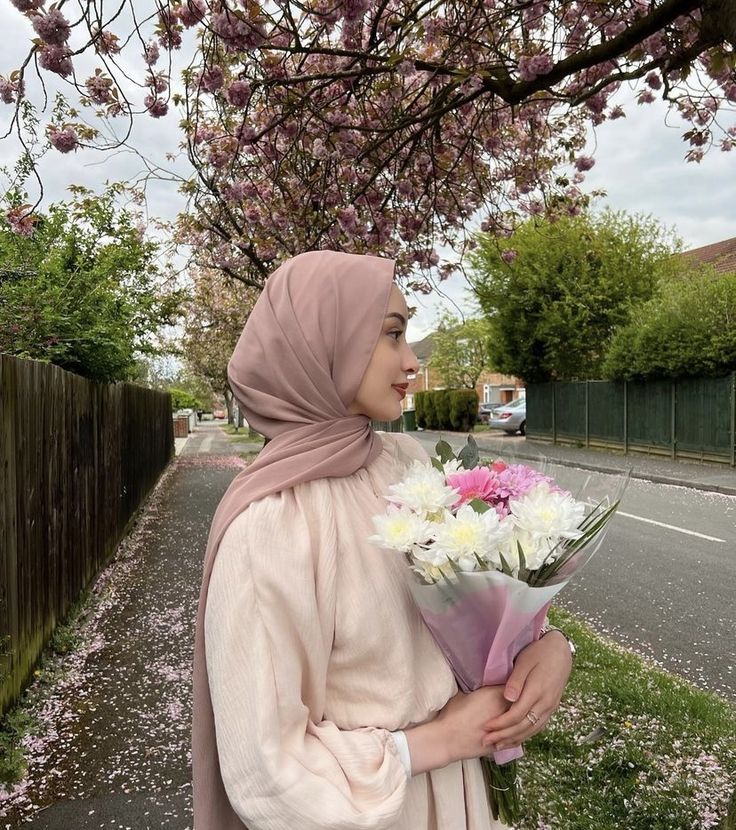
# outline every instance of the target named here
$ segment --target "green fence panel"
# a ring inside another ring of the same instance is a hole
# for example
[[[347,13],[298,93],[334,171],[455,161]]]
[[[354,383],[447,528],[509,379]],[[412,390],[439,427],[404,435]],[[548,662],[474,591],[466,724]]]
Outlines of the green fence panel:
[[[581,382],[557,383],[555,407],[556,433],[558,438],[579,440],[584,442],[586,435],[586,382]]]
[[[589,428],[588,433],[590,440],[624,444],[625,384],[603,381],[588,381]]]
[[[732,377],[728,376],[723,378],[704,378],[682,379],[677,382],[676,395],[676,431],[678,452],[692,453],[702,456],[714,455],[719,456],[730,455],[731,439],[731,409]]]
[[[526,397],[526,436],[552,439],[554,432],[553,407],[554,403],[554,383],[541,383],[527,386]]]
[[[628,383],[628,430],[629,446],[638,448],[667,449],[672,447],[672,381],[662,380],[663,381],[633,382]]]

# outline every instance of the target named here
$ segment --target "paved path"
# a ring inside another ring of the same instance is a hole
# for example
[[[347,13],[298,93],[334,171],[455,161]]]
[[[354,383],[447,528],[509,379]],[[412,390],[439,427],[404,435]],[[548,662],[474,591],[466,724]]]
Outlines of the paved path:
[[[232,445],[216,424],[200,426],[160,482],[134,530],[119,549],[117,557],[96,583],[102,599],[83,626],[84,645],[63,661],[69,676],[48,690],[46,699],[37,705],[46,733],[33,738],[29,778],[8,797],[0,801],[0,829],[24,827],[34,830],[91,830],[99,828],[122,830],[192,830],[190,749],[191,673],[194,622],[200,583],[201,563],[212,514],[225,489],[245,462],[232,451],[245,452],[244,444]]]

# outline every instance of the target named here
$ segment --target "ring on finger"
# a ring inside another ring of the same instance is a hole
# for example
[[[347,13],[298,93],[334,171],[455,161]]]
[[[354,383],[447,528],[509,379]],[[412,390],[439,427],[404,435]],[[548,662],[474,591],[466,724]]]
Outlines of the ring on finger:
[[[537,725],[539,718],[534,711],[530,709],[525,716],[528,721],[533,725]]]

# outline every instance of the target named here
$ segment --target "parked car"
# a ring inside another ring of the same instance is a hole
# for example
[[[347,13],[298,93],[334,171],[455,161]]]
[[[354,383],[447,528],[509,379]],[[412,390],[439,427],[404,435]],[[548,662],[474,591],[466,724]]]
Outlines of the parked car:
[[[523,435],[525,434],[526,419],[526,402],[525,398],[519,398],[501,406],[497,405],[492,408],[488,422],[490,427],[504,430],[506,433],[514,435],[518,432]]]
[[[480,423],[487,424],[489,423],[491,411],[498,406],[498,404],[488,403],[482,403],[479,405],[478,416],[478,420]]]

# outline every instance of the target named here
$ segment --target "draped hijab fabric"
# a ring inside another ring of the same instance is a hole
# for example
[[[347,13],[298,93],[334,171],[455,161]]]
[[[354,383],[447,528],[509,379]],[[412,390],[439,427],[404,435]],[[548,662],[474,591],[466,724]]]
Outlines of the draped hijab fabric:
[[[303,252],[280,266],[269,278],[248,319],[228,366],[229,382],[250,426],[271,439],[253,463],[235,477],[215,512],[208,539],[196,621],[193,672],[192,750],[194,830],[243,830],[244,825],[231,806],[223,784],[217,752],[215,722],[206,669],[204,623],[208,586],[219,545],[228,526],[250,503],[303,482],[331,476],[348,476],[373,461],[381,452],[381,441],[372,431],[368,417],[348,414],[380,335],[393,284],[394,262],[388,259],[328,251]]]

